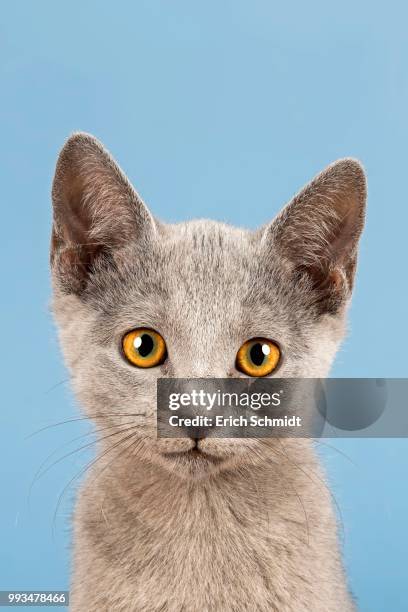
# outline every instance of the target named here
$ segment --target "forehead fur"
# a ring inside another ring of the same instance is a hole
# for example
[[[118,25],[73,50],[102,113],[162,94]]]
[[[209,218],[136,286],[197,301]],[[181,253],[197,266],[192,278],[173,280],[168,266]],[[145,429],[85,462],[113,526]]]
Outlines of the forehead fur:
[[[81,301],[88,306],[87,312],[94,328],[94,337],[101,342],[109,344],[115,336],[135,327],[146,326],[159,330],[181,359],[194,351],[194,359],[198,360],[199,354],[208,355],[231,353],[231,359],[242,342],[251,337],[268,336],[293,351],[293,356],[304,354],[308,341],[308,330],[316,321],[318,316],[310,302],[310,288],[306,282],[288,283],[286,267],[278,252],[264,253],[258,233],[231,227],[217,222],[203,220],[174,225],[161,225],[156,238],[146,249],[141,248],[136,239],[121,255],[119,266],[108,260],[99,263]],[[58,299],[65,300],[61,293]]]

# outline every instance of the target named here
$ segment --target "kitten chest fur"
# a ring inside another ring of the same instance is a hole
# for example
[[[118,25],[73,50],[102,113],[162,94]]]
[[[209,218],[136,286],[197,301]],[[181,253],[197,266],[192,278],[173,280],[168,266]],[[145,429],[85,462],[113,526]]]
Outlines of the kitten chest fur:
[[[77,561],[72,596],[73,610],[113,609],[156,612],[162,610],[173,612],[200,610],[207,611],[256,611],[302,612],[307,610],[346,611],[353,609],[344,582],[336,541],[336,530],[329,494],[309,443],[296,441],[302,448],[303,466],[298,468],[290,458],[274,469],[272,465],[223,474],[202,482],[183,481],[137,464],[116,466],[114,474],[104,467],[100,478],[100,465],[85,484],[77,511],[75,540]],[[82,589],[84,579],[88,586]]]

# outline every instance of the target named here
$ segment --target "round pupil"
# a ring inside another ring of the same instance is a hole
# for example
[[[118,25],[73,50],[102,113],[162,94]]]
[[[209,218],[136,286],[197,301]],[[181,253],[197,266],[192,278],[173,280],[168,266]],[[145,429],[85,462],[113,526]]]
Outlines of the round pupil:
[[[154,342],[152,338],[149,334],[143,334],[135,339],[135,347],[138,351],[141,356],[145,357],[149,355],[153,349],[154,345]]]
[[[263,362],[266,355],[264,353],[262,344],[258,342],[251,347],[250,352],[250,356],[253,363],[257,366],[261,366]]]

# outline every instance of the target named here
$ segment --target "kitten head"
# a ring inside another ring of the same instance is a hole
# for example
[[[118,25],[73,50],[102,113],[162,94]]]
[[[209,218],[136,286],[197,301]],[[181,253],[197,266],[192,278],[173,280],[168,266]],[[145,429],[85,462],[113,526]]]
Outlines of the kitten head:
[[[279,355],[266,375],[284,377],[326,377],[344,332],[345,312],[352,292],[358,241],[363,227],[366,192],[364,172],[358,162],[349,158],[334,163],[307,185],[270,224],[254,232],[203,219],[171,226],[156,220],[106,150],[91,135],[77,134],[68,139],[58,159],[52,194],[54,210],[51,250],[55,316],[59,325],[61,343],[77,394],[86,411],[101,429],[106,426],[119,451],[127,446],[143,460],[183,475],[209,474],[235,464],[262,460],[263,449],[274,441],[213,439],[156,439],[156,382],[159,377],[240,377],[251,373],[237,358],[238,350],[250,339],[263,338],[271,340]],[[124,338],[130,338],[132,354],[126,353]]]

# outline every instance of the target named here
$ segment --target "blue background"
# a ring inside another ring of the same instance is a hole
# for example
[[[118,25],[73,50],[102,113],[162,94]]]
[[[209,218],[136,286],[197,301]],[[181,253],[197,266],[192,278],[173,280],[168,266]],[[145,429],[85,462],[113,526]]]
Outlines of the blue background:
[[[50,186],[57,152],[71,131],[81,129],[96,134],[111,150],[156,215],[170,222],[195,217],[211,217],[252,228],[270,219],[293,193],[328,163],[342,156],[356,156],[366,165],[369,183],[369,210],[350,322],[352,332],[335,361],[334,376],[407,376],[407,313],[406,232],[408,217],[406,202],[408,78],[407,10],[403,2],[274,2],[265,0],[204,2],[146,0],[133,2],[3,2],[0,19],[1,119],[0,163],[2,211],[1,237],[2,287],[1,426],[0,589],[68,589],[69,571],[69,515],[75,487],[69,487],[53,520],[60,492],[89,459],[89,449],[74,453],[88,438],[68,442],[89,430],[84,423],[75,421],[26,437],[42,427],[77,415],[58,348],[49,308],[48,248],[50,225]],[[363,612],[407,611],[407,493],[408,445],[406,440],[330,440],[334,448],[325,448],[324,459],[343,516],[345,558],[350,582]],[[29,489],[43,460],[56,449],[48,464],[70,452]]]

